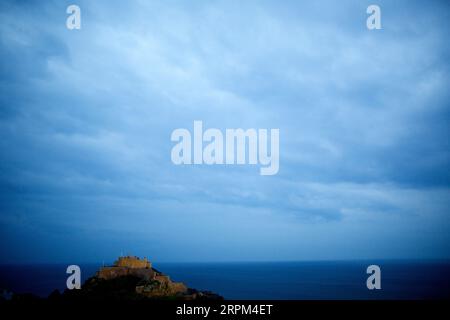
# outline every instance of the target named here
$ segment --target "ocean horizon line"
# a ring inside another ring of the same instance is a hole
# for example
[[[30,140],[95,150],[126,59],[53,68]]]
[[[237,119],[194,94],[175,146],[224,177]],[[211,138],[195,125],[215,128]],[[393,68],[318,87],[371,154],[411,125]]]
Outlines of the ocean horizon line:
[[[428,263],[450,263],[450,258],[360,258],[356,259],[316,259],[294,260],[236,260],[214,261],[161,261],[149,259],[152,264],[259,264],[282,263],[340,263],[338,262],[346,263],[355,262],[353,263],[374,262],[381,263],[385,262],[412,263],[421,263],[419,262]],[[92,261],[50,262],[0,262],[0,266],[16,266],[39,265],[69,265],[73,264],[96,265],[112,265],[116,259],[111,260],[99,261]]]

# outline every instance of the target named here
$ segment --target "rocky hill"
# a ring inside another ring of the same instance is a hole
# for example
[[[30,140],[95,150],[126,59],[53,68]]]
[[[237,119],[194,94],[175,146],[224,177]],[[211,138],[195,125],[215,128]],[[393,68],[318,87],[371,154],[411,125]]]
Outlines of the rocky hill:
[[[49,297],[55,299],[117,300],[170,299],[194,300],[205,299],[223,299],[222,297],[214,293],[207,291],[200,291],[195,289],[189,288],[180,282],[173,282],[169,276],[153,268],[148,260],[128,256],[126,257],[121,257],[115,262],[113,266],[103,267],[98,270],[95,276],[88,279],[79,290],[65,290],[63,294],[59,296],[56,292]]]

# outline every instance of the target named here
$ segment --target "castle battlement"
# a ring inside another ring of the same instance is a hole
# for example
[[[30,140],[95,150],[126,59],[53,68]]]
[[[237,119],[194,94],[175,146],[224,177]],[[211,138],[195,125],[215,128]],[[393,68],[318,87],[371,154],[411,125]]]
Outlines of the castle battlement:
[[[142,269],[143,268],[147,269],[151,268],[151,264],[149,260],[146,258],[141,259],[137,257],[131,256],[127,256],[123,257],[120,257],[115,261],[114,266],[119,267],[133,268],[132,269],[138,268]]]

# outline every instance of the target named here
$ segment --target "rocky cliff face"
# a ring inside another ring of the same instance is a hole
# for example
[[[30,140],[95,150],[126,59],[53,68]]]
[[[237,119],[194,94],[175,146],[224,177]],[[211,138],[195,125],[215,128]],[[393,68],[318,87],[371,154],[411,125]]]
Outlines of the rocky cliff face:
[[[122,276],[134,276],[148,280],[153,279],[156,275],[153,269],[141,268],[133,268],[113,266],[114,267],[103,267],[96,273],[96,277],[100,279],[108,280],[116,278]]]

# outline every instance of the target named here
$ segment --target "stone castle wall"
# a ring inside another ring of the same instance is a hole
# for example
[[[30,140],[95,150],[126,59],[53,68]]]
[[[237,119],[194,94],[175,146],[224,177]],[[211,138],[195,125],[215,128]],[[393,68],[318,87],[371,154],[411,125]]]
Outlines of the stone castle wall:
[[[151,268],[151,264],[146,258],[142,259],[140,259],[136,257],[132,257],[126,256],[128,257],[119,257],[117,261],[115,261],[115,266],[119,267],[136,268]]]
[[[127,268],[123,267],[103,267],[98,271],[96,276],[101,279],[109,280],[118,277],[123,276],[127,276],[128,272]]]

